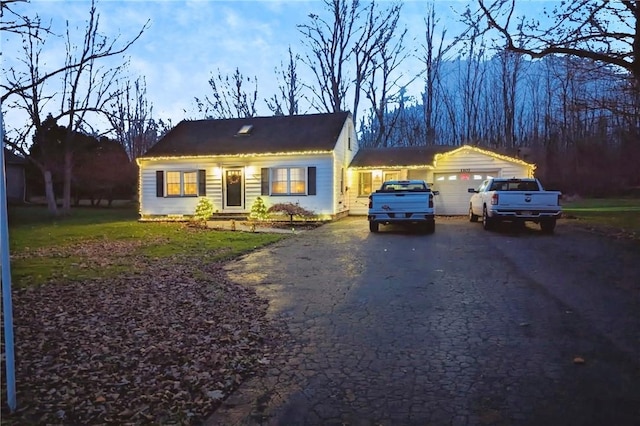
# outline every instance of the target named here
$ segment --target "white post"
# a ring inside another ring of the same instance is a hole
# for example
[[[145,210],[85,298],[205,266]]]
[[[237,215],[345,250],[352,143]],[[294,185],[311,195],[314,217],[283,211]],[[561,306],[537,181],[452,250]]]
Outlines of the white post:
[[[0,102],[0,256],[3,310],[4,320],[5,352],[7,387],[7,402],[11,412],[15,412],[16,408],[15,360],[14,353],[13,317],[12,306],[11,277],[10,263],[8,221],[6,178],[4,147],[4,134],[2,106]]]

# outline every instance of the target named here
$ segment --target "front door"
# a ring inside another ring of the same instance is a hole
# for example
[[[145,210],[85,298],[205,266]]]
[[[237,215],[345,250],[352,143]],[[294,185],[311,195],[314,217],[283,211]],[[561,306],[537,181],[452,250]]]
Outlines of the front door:
[[[232,169],[226,169],[224,177],[225,179],[225,209],[238,210],[243,210],[244,206],[243,205],[244,198],[243,193],[243,172],[242,168],[234,168]]]

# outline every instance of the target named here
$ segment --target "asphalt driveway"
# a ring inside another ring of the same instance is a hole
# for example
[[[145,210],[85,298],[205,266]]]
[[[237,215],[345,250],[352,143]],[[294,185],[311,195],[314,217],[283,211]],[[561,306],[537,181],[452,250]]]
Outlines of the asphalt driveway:
[[[266,376],[249,380],[209,419],[208,424],[233,425],[494,425],[631,425],[640,422],[640,250],[639,244],[612,240],[560,222],[554,236],[544,235],[533,227],[518,231],[507,227],[491,233],[463,219],[438,219],[435,235],[407,232],[400,228],[383,228],[379,234],[370,234],[365,218],[349,218],[300,234],[227,265],[229,278],[254,288],[270,301],[270,315],[287,326],[290,336],[274,359],[265,360],[271,367]]]

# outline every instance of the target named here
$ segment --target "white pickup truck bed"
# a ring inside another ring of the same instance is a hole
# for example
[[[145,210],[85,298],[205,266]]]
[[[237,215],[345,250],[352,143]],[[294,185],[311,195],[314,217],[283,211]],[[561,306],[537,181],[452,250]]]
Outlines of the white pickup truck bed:
[[[423,226],[426,231],[430,233],[435,232],[435,214],[433,202],[434,193],[424,181],[414,180],[388,181],[383,183],[381,188],[369,196],[369,205],[368,216],[370,232],[378,232],[380,224],[407,224]]]
[[[528,221],[539,223],[544,232],[553,232],[557,220],[561,215],[562,210],[560,204],[561,193],[557,191],[545,191],[539,181],[533,178],[493,178],[483,182],[478,189],[469,188],[469,192],[473,193],[470,200],[469,215],[470,221],[475,222],[481,217],[485,229],[489,229],[496,223],[502,221],[514,221],[523,222]]]

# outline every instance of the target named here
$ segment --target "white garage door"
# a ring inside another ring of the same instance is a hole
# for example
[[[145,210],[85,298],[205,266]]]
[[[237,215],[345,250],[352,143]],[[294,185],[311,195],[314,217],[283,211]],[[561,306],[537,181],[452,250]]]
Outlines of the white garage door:
[[[468,191],[468,188],[477,188],[486,178],[495,177],[499,174],[497,171],[488,172],[484,171],[483,172],[465,171],[466,172],[434,173],[434,184],[433,189],[440,192],[435,198],[436,215],[464,215],[468,214],[469,200],[471,195]]]

